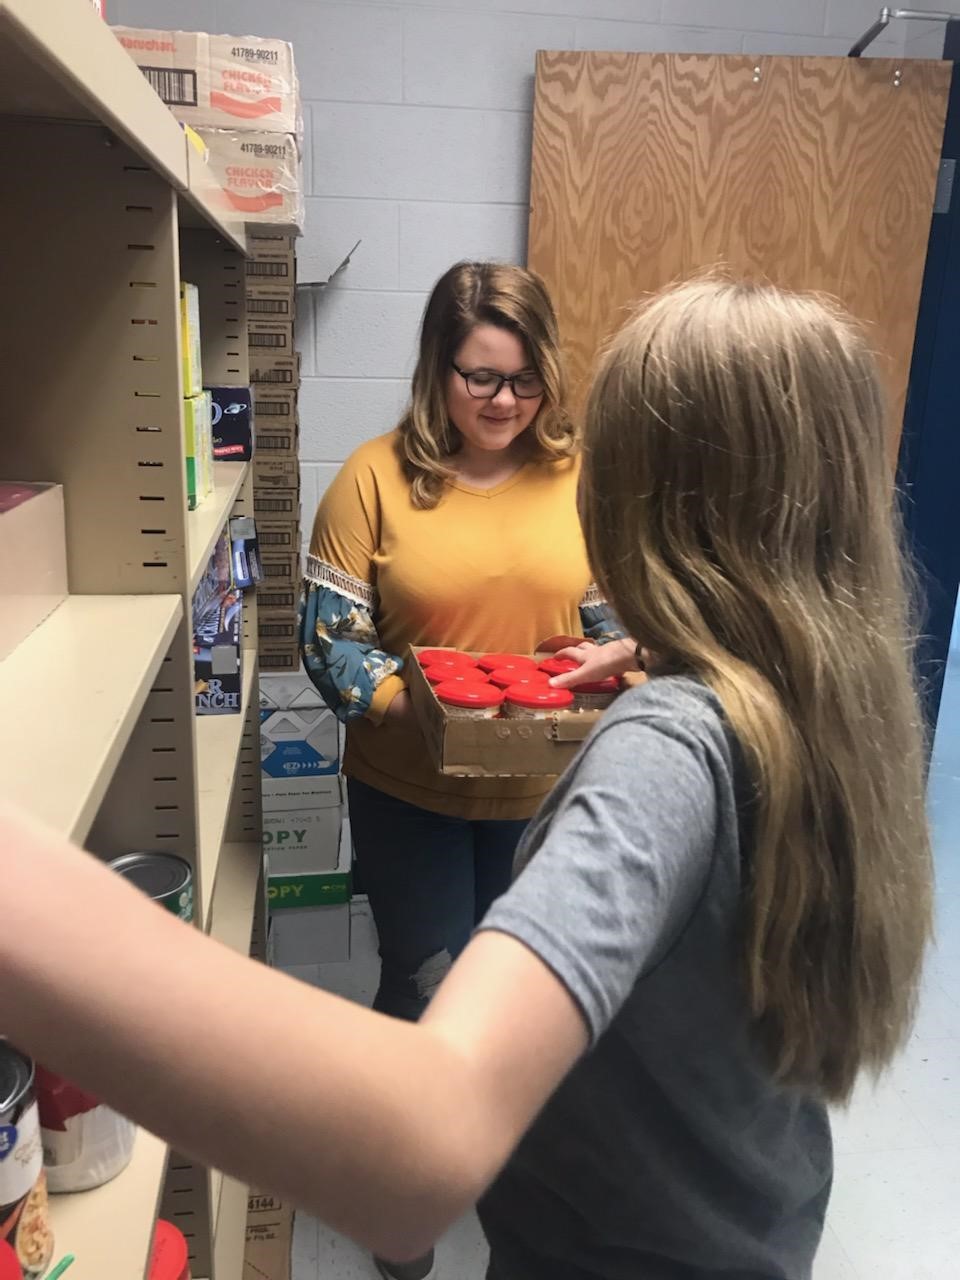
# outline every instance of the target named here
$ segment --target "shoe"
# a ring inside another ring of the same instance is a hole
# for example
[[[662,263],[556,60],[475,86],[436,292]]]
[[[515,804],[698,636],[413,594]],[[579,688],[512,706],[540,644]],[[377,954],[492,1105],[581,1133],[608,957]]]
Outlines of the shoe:
[[[435,1257],[435,1250],[430,1250],[427,1254],[420,1258],[407,1263],[391,1263],[375,1257],[374,1262],[380,1275],[385,1280],[437,1280],[438,1274]]]

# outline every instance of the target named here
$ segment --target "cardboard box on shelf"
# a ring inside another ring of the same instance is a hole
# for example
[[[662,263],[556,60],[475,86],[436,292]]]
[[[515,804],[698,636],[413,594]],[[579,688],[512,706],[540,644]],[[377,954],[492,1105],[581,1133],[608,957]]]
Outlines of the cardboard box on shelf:
[[[250,379],[255,388],[259,385],[282,389],[293,389],[300,387],[300,359],[291,356],[258,349],[249,349],[249,359]]]
[[[264,674],[276,674],[287,673],[295,671],[299,665],[300,657],[298,648],[290,646],[275,649],[261,643],[258,649],[258,671]]]
[[[277,322],[292,322],[295,315],[296,296],[294,288],[269,284],[261,285],[248,283],[246,291],[246,305],[248,320],[263,320]]]
[[[419,648],[413,647],[404,666],[413,707],[423,732],[428,753],[439,772],[456,776],[554,776],[562,773],[602,715],[601,711],[562,711],[550,716],[526,719],[489,719],[448,717],[415,657]]]
[[[258,606],[268,611],[290,609],[295,610],[298,604],[299,594],[299,584],[292,582],[270,583],[265,580],[258,585],[257,596]]]
[[[273,1196],[252,1192],[249,1196],[242,1280],[290,1280],[294,1222],[294,1211],[292,1206]]]
[[[301,577],[301,560],[299,552],[286,552],[265,546],[261,543],[262,586],[268,590],[285,588],[291,585],[298,589]]]
[[[208,149],[208,167],[223,194],[217,197],[223,209],[242,214],[247,221],[262,225],[275,225],[300,233],[304,224],[304,205],[302,163],[296,139],[290,134],[265,133],[242,130],[198,128],[196,131]]]
[[[1,481],[0,486],[0,660],[6,657],[62,603],[68,592],[63,488],[59,485]]]
[[[258,317],[248,318],[247,327],[248,349],[269,351],[279,354],[292,354],[296,351],[294,325],[292,321],[281,321],[269,320]]]
[[[296,420],[292,421],[261,419],[256,422],[255,428],[256,450],[258,455],[264,454],[282,458],[297,458],[299,450],[299,430]]]
[[[259,250],[245,260],[245,280],[247,288],[261,286],[294,288],[296,276],[296,263],[295,250],[288,244],[284,247]]]
[[[295,571],[292,576],[298,579],[300,575],[300,523],[298,518],[281,519],[262,517],[257,517],[256,523],[262,559],[276,559],[280,557],[295,557],[296,561]]]
[[[203,388],[201,349],[199,292],[197,286],[188,282],[180,281],[180,330],[182,373],[182,392],[184,399],[201,394]]]
[[[300,467],[297,457],[276,456],[268,453],[254,457],[254,490],[300,490]]]
[[[254,489],[254,509],[257,517],[272,521],[286,519],[296,522],[299,527],[300,511],[300,499],[299,490],[288,490],[277,488]]]
[[[296,643],[298,636],[298,623],[296,609],[269,610],[261,608],[258,611],[258,636],[260,640],[269,640],[277,643],[284,642]]]
[[[205,389],[198,395],[184,400],[184,442],[186,462],[188,510],[194,510],[211,493],[213,486],[212,398],[210,391]]]
[[[261,386],[254,389],[254,404],[255,420],[259,426],[269,427],[297,422],[298,397],[295,390],[265,387]]]
[[[251,387],[209,387],[212,399],[213,456],[219,461],[249,461],[254,453],[253,399]]]
[[[166,31],[115,26],[114,34],[176,117],[190,125],[217,128],[249,128],[281,134],[302,134],[299,90],[291,45],[281,40],[244,36],[214,35],[198,32]]]

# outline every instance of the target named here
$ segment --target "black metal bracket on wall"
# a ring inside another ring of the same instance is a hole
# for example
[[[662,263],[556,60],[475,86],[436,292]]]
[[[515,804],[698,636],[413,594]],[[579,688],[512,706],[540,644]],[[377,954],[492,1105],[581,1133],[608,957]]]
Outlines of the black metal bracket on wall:
[[[946,118],[937,197],[932,218],[909,382],[897,477],[908,544],[919,570],[924,598],[923,632],[917,656],[930,730],[936,725],[960,582],[960,375],[960,197],[953,189],[953,178],[960,155],[960,19],[952,18],[947,22],[943,57],[954,62]]]

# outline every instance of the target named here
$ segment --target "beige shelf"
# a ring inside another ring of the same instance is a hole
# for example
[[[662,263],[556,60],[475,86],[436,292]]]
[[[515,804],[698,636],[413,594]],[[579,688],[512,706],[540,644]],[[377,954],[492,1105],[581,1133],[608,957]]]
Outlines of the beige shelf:
[[[226,843],[222,846],[213,888],[208,930],[213,937],[244,955],[249,955],[253,917],[263,855],[259,843]]]
[[[206,568],[218,537],[231,513],[247,474],[249,463],[214,463],[214,490],[196,510],[188,514],[187,523],[188,554],[187,558],[190,575],[190,593],[195,590]]]
[[[214,1276],[219,1280],[231,1280],[242,1275],[245,1246],[247,1211],[249,1195],[247,1186],[229,1177],[223,1177],[219,1192],[219,1204],[216,1212],[214,1242]]]
[[[77,596],[70,596],[0,664],[0,701],[8,728],[0,738],[0,796],[39,817],[56,830],[77,841],[85,839],[183,614],[178,596]]]
[[[242,683],[242,709],[239,714],[202,716],[196,718],[198,806],[199,810],[198,836],[201,891],[201,923],[205,930],[209,928],[215,887],[225,836],[245,719],[245,713],[250,704],[256,673],[256,655],[245,650]]]
[[[168,1149],[162,1141],[144,1130],[139,1130],[136,1136],[133,1157],[126,1169],[111,1182],[87,1192],[50,1197],[52,1226],[55,1238],[55,1259],[67,1253],[74,1254],[76,1259],[69,1271],[70,1280],[143,1280],[148,1261],[166,1168]]]
[[[0,0],[0,115],[103,124],[127,144],[153,170],[167,179],[177,192],[181,221],[185,226],[204,226],[216,231],[245,253],[246,247],[244,224],[234,215],[218,210],[214,199],[217,188],[174,117],[115,38],[110,27],[97,16],[91,5],[72,0]]]

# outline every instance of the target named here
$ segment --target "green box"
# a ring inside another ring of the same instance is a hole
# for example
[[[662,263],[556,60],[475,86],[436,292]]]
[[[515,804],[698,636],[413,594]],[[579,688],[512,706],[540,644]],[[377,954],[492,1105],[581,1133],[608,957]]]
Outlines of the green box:
[[[203,389],[203,383],[201,353],[199,293],[196,285],[181,281],[180,288],[180,305],[182,374],[183,386],[182,394],[186,398],[198,395]]]
[[[327,906],[348,903],[352,897],[352,878],[350,872],[338,870],[330,872],[309,873],[269,876],[267,894],[269,911],[275,911],[282,909]]]

